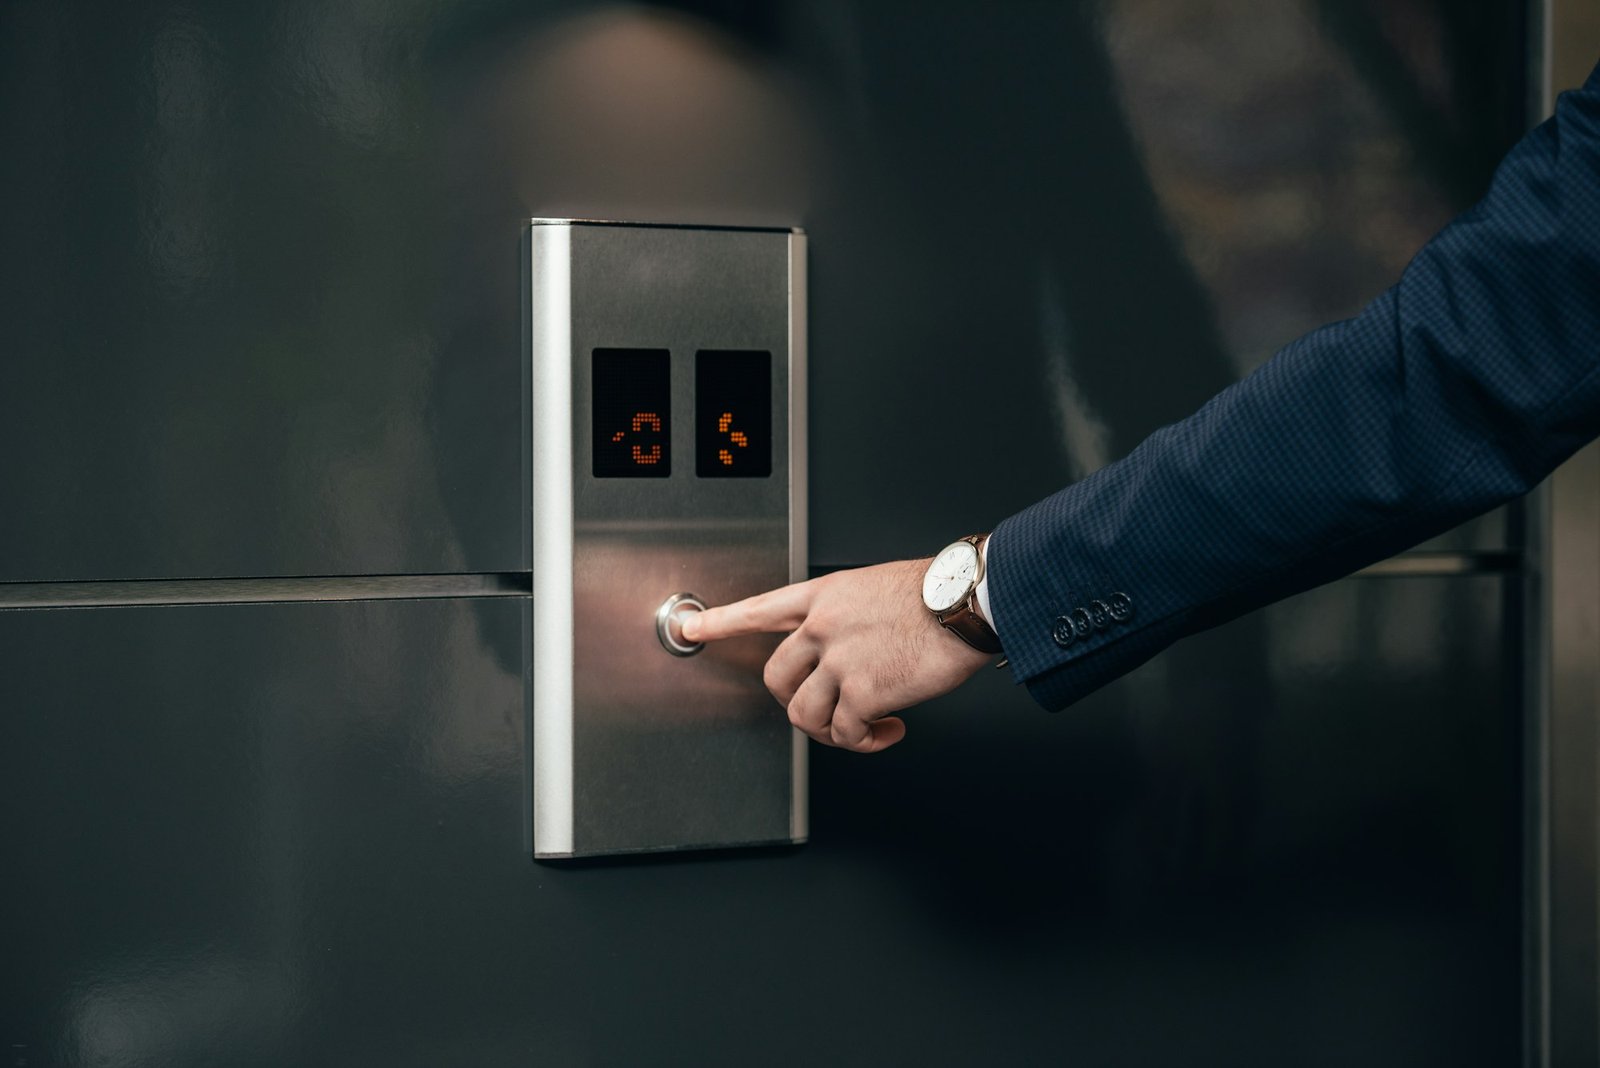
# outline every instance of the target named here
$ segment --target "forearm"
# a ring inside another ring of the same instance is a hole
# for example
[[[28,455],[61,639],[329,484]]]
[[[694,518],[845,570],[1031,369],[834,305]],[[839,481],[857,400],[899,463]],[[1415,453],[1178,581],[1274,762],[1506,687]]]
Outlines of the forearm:
[[[1188,419],[1159,431],[1126,458],[1013,517],[996,529],[988,572],[995,622],[1017,677],[1048,707],[1061,707],[1133,667],[1181,636],[1380,559],[1525,491],[1600,429],[1600,194],[1600,88],[1593,77],[1583,92],[1563,97],[1556,119],[1529,135],[1505,161],[1485,201],[1444,231],[1412,262],[1399,283],[1356,318],[1305,336]],[[1131,599],[1131,618],[1106,620],[1062,643],[1057,619],[1118,593]]]

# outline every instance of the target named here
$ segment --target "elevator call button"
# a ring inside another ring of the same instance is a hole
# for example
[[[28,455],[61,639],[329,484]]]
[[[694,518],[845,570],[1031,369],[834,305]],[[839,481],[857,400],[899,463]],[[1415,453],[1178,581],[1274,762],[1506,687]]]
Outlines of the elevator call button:
[[[701,643],[688,641],[682,634],[682,623],[685,616],[702,611],[707,607],[701,599],[689,593],[677,593],[666,599],[658,609],[656,615],[656,626],[658,638],[665,649],[677,656],[689,656],[700,651],[705,646]]]

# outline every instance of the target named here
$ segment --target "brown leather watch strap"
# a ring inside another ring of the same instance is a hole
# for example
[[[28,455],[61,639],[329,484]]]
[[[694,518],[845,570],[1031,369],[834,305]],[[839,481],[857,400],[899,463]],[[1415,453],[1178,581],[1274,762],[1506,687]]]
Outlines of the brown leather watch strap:
[[[946,613],[937,617],[940,623],[954,633],[975,650],[990,654],[997,654],[1003,651],[996,633],[972,607],[974,597]]]

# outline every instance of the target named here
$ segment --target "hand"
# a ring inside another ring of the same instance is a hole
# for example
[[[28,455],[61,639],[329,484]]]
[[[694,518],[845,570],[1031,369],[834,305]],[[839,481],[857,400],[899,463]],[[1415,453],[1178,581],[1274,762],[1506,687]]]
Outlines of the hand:
[[[921,602],[921,583],[929,561],[911,560],[839,572],[687,616],[681,624],[684,638],[701,643],[756,632],[790,632],[767,662],[763,680],[795,726],[819,742],[861,752],[876,752],[900,741],[905,733],[904,721],[889,714],[948,692],[978,671],[990,659],[938,624]]]

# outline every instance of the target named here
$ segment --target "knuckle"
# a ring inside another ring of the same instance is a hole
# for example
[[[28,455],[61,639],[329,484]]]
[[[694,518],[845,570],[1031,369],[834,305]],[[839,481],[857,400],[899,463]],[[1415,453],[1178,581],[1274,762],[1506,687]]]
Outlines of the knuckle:
[[[792,633],[800,639],[815,645],[823,647],[827,645],[830,633],[826,615],[813,609],[805,617]]]
[[[833,709],[821,705],[815,701],[806,701],[803,694],[796,694],[788,700],[787,707],[789,720],[793,725],[806,732],[814,734],[820,733],[826,734]]]
[[[776,657],[768,660],[763,669],[763,681],[769,691],[779,695],[783,687],[783,675],[781,667],[777,665]]]
[[[825,735],[830,733],[834,717],[833,708],[826,706],[814,705],[808,708],[803,706],[800,711],[801,721],[804,729],[816,734]]]
[[[851,679],[841,684],[838,702],[840,706],[852,720],[863,721],[873,713],[880,704],[873,696],[878,692],[875,680],[864,682],[858,679]]]

